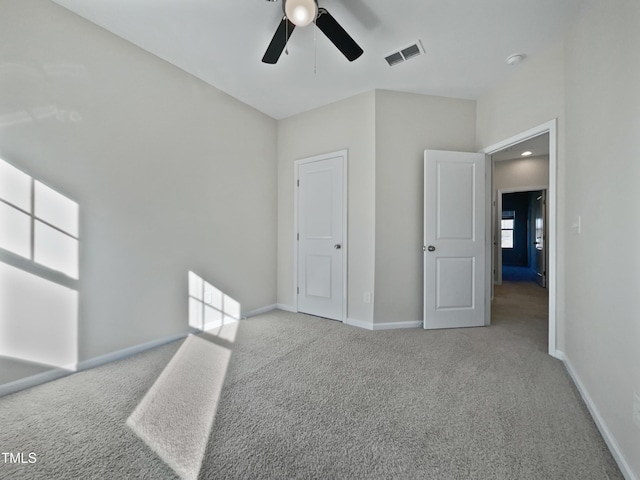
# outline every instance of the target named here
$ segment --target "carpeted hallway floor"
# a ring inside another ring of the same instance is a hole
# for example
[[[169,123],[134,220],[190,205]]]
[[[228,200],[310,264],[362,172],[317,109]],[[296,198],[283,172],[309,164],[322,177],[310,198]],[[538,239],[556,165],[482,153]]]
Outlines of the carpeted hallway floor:
[[[32,464],[0,464],[0,478],[15,479],[220,479],[287,478],[404,479],[621,479],[622,477],[562,364],[546,354],[546,291],[531,283],[506,284],[497,288],[492,326],[484,328],[428,331],[418,329],[372,332],[313,317],[276,311],[156,349],[0,399],[0,449],[4,452],[34,452],[38,460]]]

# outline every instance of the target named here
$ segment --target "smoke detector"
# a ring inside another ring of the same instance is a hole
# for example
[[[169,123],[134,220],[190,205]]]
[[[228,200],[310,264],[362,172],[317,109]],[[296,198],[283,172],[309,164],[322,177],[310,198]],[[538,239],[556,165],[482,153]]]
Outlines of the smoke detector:
[[[525,57],[525,55],[520,53],[516,53],[509,55],[505,60],[505,61],[508,65],[513,66],[517,65],[522,62],[522,61]]]

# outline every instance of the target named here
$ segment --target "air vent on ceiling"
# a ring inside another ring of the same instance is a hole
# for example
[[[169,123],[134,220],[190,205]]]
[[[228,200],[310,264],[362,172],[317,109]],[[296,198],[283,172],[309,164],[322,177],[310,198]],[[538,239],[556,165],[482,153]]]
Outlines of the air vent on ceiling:
[[[395,65],[404,61],[404,58],[400,52],[397,52],[385,57],[385,59],[389,65],[390,66],[391,66]]]
[[[389,66],[393,66],[420,55],[424,54],[424,49],[419,39],[418,41],[411,45],[406,47],[385,57],[385,59],[389,65]]]

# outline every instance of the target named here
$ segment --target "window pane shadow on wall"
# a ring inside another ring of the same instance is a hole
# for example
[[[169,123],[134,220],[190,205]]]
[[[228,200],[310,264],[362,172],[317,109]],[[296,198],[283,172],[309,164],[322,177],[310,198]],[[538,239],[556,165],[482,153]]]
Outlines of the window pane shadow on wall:
[[[196,274],[191,271],[188,274],[189,302],[189,310],[188,315],[190,327],[202,331],[215,329],[227,324],[238,321],[241,317],[241,307],[240,303],[231,297],[225,294]]]

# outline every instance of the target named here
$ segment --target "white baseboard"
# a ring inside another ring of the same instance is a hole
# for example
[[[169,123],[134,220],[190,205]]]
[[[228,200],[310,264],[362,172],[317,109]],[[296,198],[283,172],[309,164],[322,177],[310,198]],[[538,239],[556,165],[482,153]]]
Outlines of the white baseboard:
[[[279,308],[277,304],[272,304],[266,306],[243,313],[242,316],[243,318],[247,318],[259,315],[265,313],[269,312],[278,308]]]
[[[276,308],[280,310],[296,313],[297,311],[295,307],[291,305],[289,305],[278,303],[277,305],[276,303]]]
[[[423,326],[422,321],[389,322],[385,323],[372,323],[354,319],[348,318],[345,324],[369,330],[376,331],[397,329],[414,328],[419,328]]]
[[[136,354],[186,337],[196,330],[190,330],[182,333],[171,335],[140,344],[129,347],[103,355],[82,361],[78,363],[77,368],[78,371],[94,368],[101,365],[126,358]]]
[[[191,333],[197,331],[191,328],[189,331],[161,338],[96,357],[81,361],[76,364],[65,366],[68,368],[57,368],[8,383],[0,385],[0,397],[55,380],[77,372],[129,357],[138,353],[184,338]]]
[[[412,328],[419,328],[423,325],[422,321],[389,322],[385,323],[373,323],[355,319],[349,318],[343,323],[353,326],[369,330],[376,331],[399,329]]]
[[[56,368],[51,370],[37,374],[11,382],[1,385],[0,386],[0,397],[14,393],[29,388],[61,378],[74,373],[74,370],[67,370],[60,368]]]
[[[562,351],[556,349],[555,351],[550,351],[549,354],[550,355],[555,358],[564,362],[564,361],[566,357]]]
[[[565,367],[581,395],[594,421],[613,456],[617,464],[626,480],[639,480],[637,475],[633,471],[623,454],[615,438],[609,429],[605,421],[602,417],[596,405],[586,389],[577,373],[574,369],[569,359],[563,351],[556,350],[556,357],[564,363]]]
[[[406,321],[402,322],[373,323],[373,330],[388,330],[395,329],[416,328],[420,328],[424,325],[422,321]]]
[[[374,324],[360,320],[350,318],[346,318],[348,319],[344,322],[344,324],[352,326],[369,330],[373,330]]]

